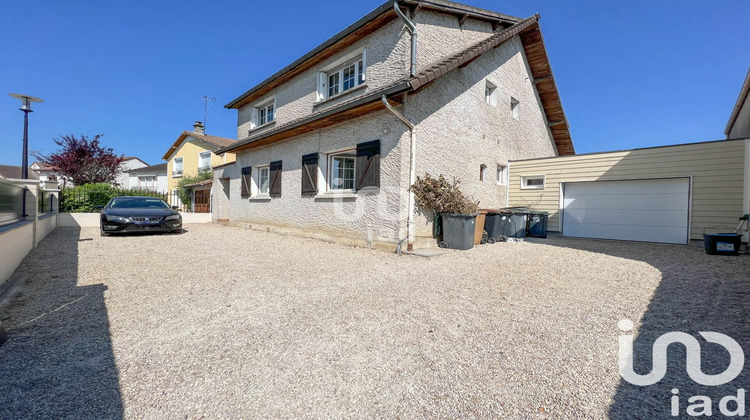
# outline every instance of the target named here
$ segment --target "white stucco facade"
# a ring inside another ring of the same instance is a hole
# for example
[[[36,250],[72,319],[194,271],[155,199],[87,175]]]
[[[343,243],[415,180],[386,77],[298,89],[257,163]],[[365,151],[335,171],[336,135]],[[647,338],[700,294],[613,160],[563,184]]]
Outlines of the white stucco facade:
[[[379,111],[265,146],[237,153],[237,163],[215,167],[213,189],[214,219],[265,229],[392,249],[407,237],[410,155],[410,132],[406,125],[388,110]],[[506,205],[506,186],[498,183],[497,166],[507,166],[509,160],[553,156],[557,153],[537,94],[520,39],[516,37],[485,53],[465,67],[453,70],[421,90],[406,96],[397,109],[416,126],[416,172],[459,178],[464,192],[480,203],[480,207],[501,207]],[[410,35],[398,18],[332,57],[332,61],[366,50],[367,64],[367,85],[325,102],[316,103],[317,69],[299,75],[266,96],[276,98],[276,124],[281,125],[338,103],[390,85],[409,76]],[[417,62],[420,69],[446,58],[493,35],[492,24],[468,18],[461,26],[456,16],[421,10],[413,17],[419,31]],[[380,189],[375,192],[358,192],[339,199],[325,190],[326,164],[328,153],[380,139]],[[241,168],[256,167],[280,160],[282,164],[282,196],[275,198],[241,197]],[[319,193],[313,197],[301,195],[302,155],[320,154],[318,171]],[[416,247],[433,246],[437,243],[432,236],[432,213],[417,208],[415,219]],[[238,139],[247,138],[250,127],[250,109],[263,98],[238,109]],[[494,88],[489,104],[485,97],[485,88],[490,85]],[[511,99],[521,105],[515,117],[511,110]],[[252,135],[273,129],[272,125],[252,131]],[[484,179],[480,181],[480,167],[485,167]]]

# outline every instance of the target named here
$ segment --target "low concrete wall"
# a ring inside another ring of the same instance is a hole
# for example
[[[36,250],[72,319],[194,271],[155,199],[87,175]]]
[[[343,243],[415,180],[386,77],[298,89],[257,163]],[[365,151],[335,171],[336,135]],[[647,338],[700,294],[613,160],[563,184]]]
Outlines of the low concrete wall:
[[[99,227],[99,213],[60,213],[58,217],[58,227]]]
[[[183,224],[204,223],[212,223],[212,213],[181,213],[183,220]]]
[[[58,227],[99,227],[99,213],[61,213],[58,217]],[[203,223],[208,223],[212,222],[212,217],[211,213],[181,213],[184,224]]]
[[[0,286],[11,276],[25,256],[34,248],[34,221],[27,221],[0,228]]]
[[[36,231],[36,242],[37,244],[43,239],[57,227],[57,213],[48,213],[40,216],[37,222]]]

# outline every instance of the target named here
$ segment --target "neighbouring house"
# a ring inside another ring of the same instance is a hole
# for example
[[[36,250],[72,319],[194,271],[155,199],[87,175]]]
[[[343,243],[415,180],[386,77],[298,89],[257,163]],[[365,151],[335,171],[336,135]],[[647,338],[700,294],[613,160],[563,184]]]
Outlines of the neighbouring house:
[[[238,111],[238,141],[217,151],[236,153],[236,163],[214,167],[213,218],[264,229],[392,250],[408,240],[409,247],[435,246],[432,213],[415,207],[409,188],[416,175],[427,173],[459,178],[464,191],[487,207],[506,206],[507,165],[510,160],[571,154],[575,153],[540,30],[538,15],[523,19],[442,0],[387,2],[225,106]]]
[[[43,188],[46,181],[51,181],[55,183],[59,182],[59,187],[68,186],[74,186],[72,181],[65,179],[59,171],[57,167],[52,166],[36,161],[30,167],[31,171],[35,172]]]
[[[750,212],[750,105],[747,100],[750,89],[750,71],[725,129],[726,140],[704,142],[540,159],[512,161],[510,165],[510,203],[515,206],[533,206],[535,210],[550,212],[549,229],[565,236],[684,244],[701,238],[704,230],[716,233],[715,227],[722,227],[718,231],[731,232],[739,225],[739,217]],[[748,233],[744,231],[744,241],[748,241]]]
[[[11,179],[22,179],[22,166],[4,165],[0,165],[0,178]],[[30,167],[28,173],[29,179],[39,179],[39,174],[37,173]]]
[[[176,194],[176,189],[179,181],[183,176],[195,175],[204,170],[210,170],[214,166],[234,162],[235,157],[233,153],[216,154],[217,150],[234,144],[236,140],[205,134],[205,127],[202,122],[198,121],[194,125],[194,131],[183,131],[167,151],[162,159],[167,161],[167,187],[171,205],[182,205]]]
[[[153,165],[130,170],[127,172],[128,178],[128,188],[133,189],[139,189],[152,191],[166,194],[168,190],[167,162],[161,164]]]
[[[132,187],[130,184],[130,180],[129,171],[136,169],[147,167],[149,166],[146,162],[137,157],[124,157],[124,158],[120,166],[122,172],[117,176],[114,184],[119,187],[127,189]]]

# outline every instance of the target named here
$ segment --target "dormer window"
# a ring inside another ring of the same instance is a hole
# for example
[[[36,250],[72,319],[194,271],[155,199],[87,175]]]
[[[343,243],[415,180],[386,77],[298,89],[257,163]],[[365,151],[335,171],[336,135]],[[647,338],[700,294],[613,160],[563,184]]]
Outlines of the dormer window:
[[[252,108],[251,113],[251,129],[258,128],[274,121],[275,119],[275,111],[276,106],[275,98],[268,101],[265,101],[256,106]]]
[[[365,83],[366,75],[366,61],[365,50],[337,61],[320,72],[318,94],[318,101],[323,100],[337,96]]]

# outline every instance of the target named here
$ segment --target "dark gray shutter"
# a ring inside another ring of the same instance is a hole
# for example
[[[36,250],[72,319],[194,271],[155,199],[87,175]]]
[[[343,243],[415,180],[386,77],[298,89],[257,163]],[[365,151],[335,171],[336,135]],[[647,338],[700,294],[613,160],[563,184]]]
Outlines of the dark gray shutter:
[[[241,197],[249,197],[251,194],[251,185],[252,167],[243,167],[241,170],[242,175],[241,176]]]
[[[273,197],[281,197],[282,166],[282,161],[276,161],[270,163],[270,171],[269,175],[270,181],[270,188],[269,195]]]
[[[356,154],[356,190],[360,190],[366,188],[380,188],[380,139],[368,142],[358,144]]]
[[[318,153],[314,153],[302,156],[302,178],[301,193],[304,195],[317,194],[317,184],[318,162],[319,157]]]

